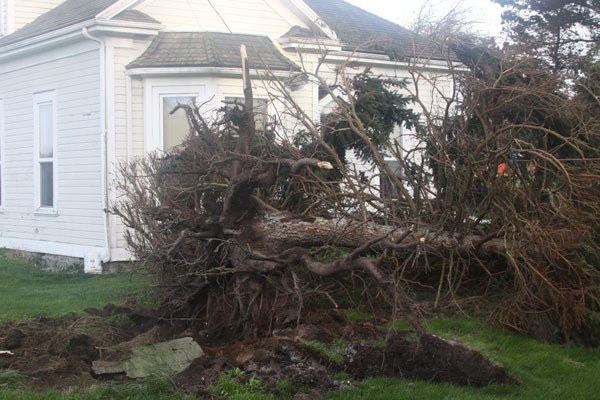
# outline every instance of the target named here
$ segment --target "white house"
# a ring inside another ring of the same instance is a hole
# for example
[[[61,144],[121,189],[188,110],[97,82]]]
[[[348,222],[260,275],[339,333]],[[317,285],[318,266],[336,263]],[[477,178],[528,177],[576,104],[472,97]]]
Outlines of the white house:
[[[364,66],[371,66],[375,72],[392,76],[409,77],[403,56],[430,60],[428,69],[440,71],[434,59],[443,57],[409,31],[341,0],[0,0],[0,247],[75,257],[101,253],[104,262],[129,259],[119,221],[103,211],[115,196],[112,183],[116,164],[155,149],[167,148],[181,141],[183,116],[166,112],[177,101],[194,101],[218,108],[226,98],[242,97],[240,45],[246,44],[256,85],[255,96],[266,99],[265,79],[277,79],[287,83],[301,69],[312,71],[322,62],[321,69],[326,75],[351,56]],[[324,105],[317,84],[294,85],[294,99],[317,121]],[[419,94],[423,103],[435,106],[435,92],[424,82]]]

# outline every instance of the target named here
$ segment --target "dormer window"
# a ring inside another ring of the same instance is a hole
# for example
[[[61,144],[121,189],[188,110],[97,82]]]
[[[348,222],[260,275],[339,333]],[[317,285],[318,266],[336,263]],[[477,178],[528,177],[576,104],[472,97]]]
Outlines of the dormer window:
[[[0,0],[0,36],[4,36],[9,34],[14,31],[14,0]]]

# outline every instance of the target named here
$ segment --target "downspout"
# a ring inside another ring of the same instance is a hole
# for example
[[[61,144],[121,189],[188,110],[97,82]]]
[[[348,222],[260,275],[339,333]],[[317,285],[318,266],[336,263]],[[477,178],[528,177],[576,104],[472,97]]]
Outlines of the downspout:
[[[127,161],[129,162],[133,157],[133,131],[132,92],[132,79],[130,75],[126,75],[125,80],[126,78],[126,125],[127,147]]]
[[[108,199],[107,174],[107,136],[106,89],[106,46],[105,42],[91,35],[85,26],[82,30],[83,37],[96,42],[99,44],[100,58],[100,87],[101,141],[101,187],[103,192],[102,197],[102,208],[104,213],[103,224],[105,244],[105,253],[102,259],[102,264],[111,261],[111,253],[109,231]]]

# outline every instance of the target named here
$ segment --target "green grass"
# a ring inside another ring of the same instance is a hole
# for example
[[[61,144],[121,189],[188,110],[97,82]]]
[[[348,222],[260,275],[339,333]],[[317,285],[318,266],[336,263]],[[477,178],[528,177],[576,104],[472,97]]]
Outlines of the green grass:
[[[208,391],[215,399],[240,400],[277,400],[276,396],[265,392],[265,388],[260,379],[253,376],[249,376],[238,368],[234,368],[227,371],[221,375],[217,383],[208,387]],[[284,386],[283,382],[281,385]]]
[[[373,317],[373,315],[367,312],[362,311],[355,309],[345,309],[344,312],[347,318],[351,321],[353,321],[358,322],[371,320]]]
[[[40,271],[23,261],[4,259],[0,259],[0,323],[17,320],[34,318],[40,316],[56,317],[71,313],[82,313],[85,308],[92,307],[102,307],[108,303],[114,303],[119,304],[130,298],[139,298],[148,284],[146,280],[136,275],[122,273],[102,275],[88,275],[81,273],[54,273]]]
[[[11,370],[0,370],[0,388],[5,387],[20,387],[25,383],[26,379],[19,371]]]
[[[334,344],[336,348],[331,348],[321,342],[301,339],[301,342],[308,347],[320,353],[329,359],[337,364],[343,364],[343,357],[338,350],[342,350],[343,345]]]
[[[160,379],[150,379],[137,382],[129,383],[111,383],[98,386],[85,391],[67,393],[58,391],[36,392],[28,389],[10,388],[5,388],[0,385],[0,400],[109,400],[145,400],[149,399],[158,400],[193,400],[197,397],[191,397],[177,392],[168,380]]]

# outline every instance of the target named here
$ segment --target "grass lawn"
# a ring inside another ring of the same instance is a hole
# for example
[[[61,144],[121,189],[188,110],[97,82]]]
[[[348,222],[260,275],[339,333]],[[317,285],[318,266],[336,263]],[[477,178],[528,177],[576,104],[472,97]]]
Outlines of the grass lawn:
[[[51,273],[38,270],[32,267],[23,261],[16,260],[0,259],[0,323],[43,316],[54,317],[64,315],[68,313],[82,313],[85,308],[92,307],[102,307],[108,303],[121,304],[132,296],[139,295],[147,281],[138,276],[124,273],[95,276],[78,273]]]
[[[464,319],[427,320],[427,329],[443,337],[457,339],[481,351],[495,362],[502,365],[524,383],[521,387],[460,388],[448,385],[384,378],[367,379],[354,388],[329,394],[326,399],[335,400],[370,399],[376,400],[417,399],[469,400],[473,399],[580,400],[600,398],[600,349],[588,349],[545,344],[489,326],[475,319]],[[119,304],[144,292],[145,279],[127,274],[94,276],[75,274],[39,272],[22,261],[0,260],[0,323],[39,316],[59,316],[70,312],[81,313],[86,307],[101,307],[110,302]],[[23,377],[16,371],[0,371],[0,400],[41,400],[160,399],[165,400],[194,399],[176,392],[168,381],[152,380],[121,384],[104,384],[82,393],[32,392],[23,386]],[[256,378],[250,378],[249,384],[243,385],[231,378],[232,374],[224,374],[220,382],[210,390],[216,398],[246,400],[279,399],[263,392],[264,388]]]

